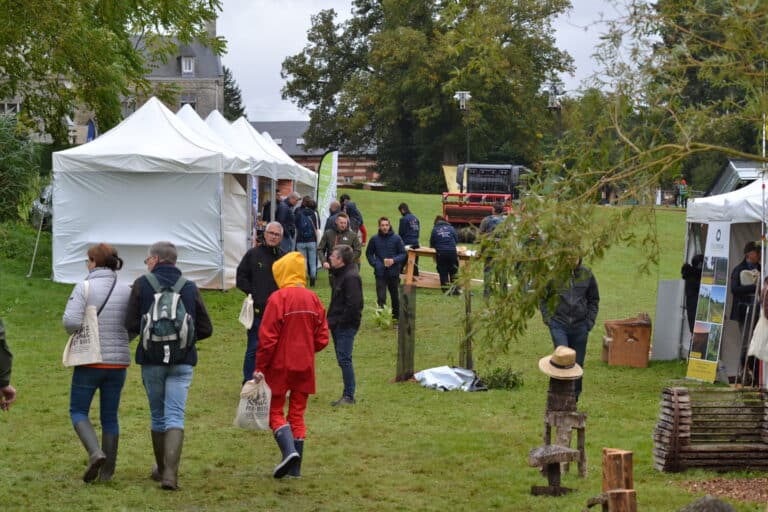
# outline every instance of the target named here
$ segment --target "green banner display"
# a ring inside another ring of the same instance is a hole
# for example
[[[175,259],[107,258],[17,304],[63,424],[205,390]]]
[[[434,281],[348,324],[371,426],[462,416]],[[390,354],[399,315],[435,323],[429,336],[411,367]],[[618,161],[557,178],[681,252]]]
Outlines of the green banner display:
[[[337,188],[338,164],[338,151],[333,150],[325,153],[321,160],[318,171],[317,210],[321,220],[321,229],[329,215],[329,204],[336,198]]]

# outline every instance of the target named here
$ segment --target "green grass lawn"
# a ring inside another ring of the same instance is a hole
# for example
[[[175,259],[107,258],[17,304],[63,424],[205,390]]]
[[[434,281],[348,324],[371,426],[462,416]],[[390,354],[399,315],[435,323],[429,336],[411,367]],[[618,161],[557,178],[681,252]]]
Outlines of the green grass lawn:
[[[214,337],[199,344],[200,355],[188,401],[186,435],[180,473],[181,492],[163,492],[148,477],[153,458],[149,433],[149,415],[138,366],[130,367],[121,405],[121,446],[114,482],[87,486],[80,480],[87,458],[69,423],[68,406],[70,371],[61,366],[61,353],[66,337],[60,320],[71,286],[50,282],[50,236],[44,234],[33,277],[26,279],[35,233],[12,225],[0,225],[0,309],[15,358],[13,380],[20,397],[9,413],[0,415],[0,454],[4,468],[0,502],[2,510],[293,510],[500,510],[525,511],[582,510],[588,499],[601,493],[601,451],[604,446],[634,451],[634,476],[640,511],[673,511],[696,498],[678,485],[685,480],[714,478],[714,472],[660,473],[652,468],[652,432],[658,413],[659,393],[664,386],[685,375],[683,362],[653,362],[645,369],[610,367],[600,361],[602,320],[633,316],[642,310],[654,316],[657,280],[679,278],[684,234],[684,213],[677,211],[658,211],[657,227],[662,249],[660,264],[654,275],[640,275],[634,270],[645,254],[643,248],[612,248],[603,261],[590,263],[600,284],[601,304],[597,327],[591,335],[580,409],[587,413],[588,478],[580,480],[573,471],[562,482],[577,491],[561,498],[531,497],[529,487],[546,483],[543,477],[527,464],[528,450],[541,445],[547,378],[536,369],[539,358],[553,351],[549,337],[538,317],[533,319],[528,333],[492,364],[522,371],[525,385],[512,391],[493,390],[485,393],[436,392],[412,383],[394,384],[397,331],[377,328],[368,309],[355,345],[354,359],[358,381],[357,406],[335,410],[328,404],[340,395],[342,384],[332,347],[317,355],[317,394],[310,399],[307,416],[308,431],[302,480],[275,481],[270,475],[279,453],[270,434],[242,431],[232,426],[238,398],[246,334],[237,321],[242,295],[238,290],[203,292],[214,324]],[[464,302],[432,290],[418,290],[416,369],[457,363]],[[440,213],[440,196],[352,190],[372,236],[378,216],[387,215],[397,226],[397,205],[404,200],[422,221],[422,244],[426,244],[434,216]],[[367,307],[375,302],[372,270],[364,263],[362,271]],[[326,305],[330,296],[324,274],[317,290]],[[733,503],[741,511],[763,510],[764,504]],[[98,424],[98,402],[91,417]],[[483,307],[477,293],[474,308]]]

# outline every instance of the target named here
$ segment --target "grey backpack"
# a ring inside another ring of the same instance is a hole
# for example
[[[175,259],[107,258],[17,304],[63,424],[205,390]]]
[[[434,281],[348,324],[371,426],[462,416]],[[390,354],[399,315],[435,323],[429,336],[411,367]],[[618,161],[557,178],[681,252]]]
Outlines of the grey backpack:
[[[180,364],[185,360],[188,350],[195,344],[195,331],[193,319],[187,312],[179,292],[188,281],[181,276],[172,287],[161,285],[155,275],[150,273],[145,276],[154,291],[154,299],[149,310],[141,319],[141,342],[145,352],[145,361],[150,364],[163,364],[167,365]]]

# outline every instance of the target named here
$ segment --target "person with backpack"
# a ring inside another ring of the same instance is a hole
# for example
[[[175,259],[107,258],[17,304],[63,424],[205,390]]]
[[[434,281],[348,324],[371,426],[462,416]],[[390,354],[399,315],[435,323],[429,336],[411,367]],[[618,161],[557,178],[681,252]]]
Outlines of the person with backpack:
[[[302,254],[305,258],[307,265],[307,274],[310,287],[315,287],[317,271],[317,234],[319,227],[319,219],[316,207],[316,202],[309,196],[304,196],[301,206],[297,210],[295,215],[297,228],[296,241],[296,251]]]
[[[301,253],[291,252],[273,264],[272,270],[279,289],[269,297],[259,331],[260,341],[253,378],[257,383],[264,379],[272,391],[269,413],[269,424],[281,453],[282,458],[273,471],[273,478],[281,478],[288,475],[299,478],[306,434],[304,415],[310,394],[315,394],[315,354],[328,346],[329,338],[325,309],[315,293],[305,288],[305,262]],[[285,408],[288,401],[288,413],[286,419]]]
[[[371,238],[366,250],[366,257],[369,263],[374,269],[374,273],[376,286],[377,304],[380,309],[386,305],[387,289],[389,292],[392,306],[391,315],[396,323],[399,319],[399,290],[400,270],[406,260],[406,253],[404,244],[400,236],[392,232],[390,220],[386,217],[381,217],[378,222],[378,233]]]
[[[439,276],[441,288],[443,292],[450,292],[451,295],[459,295],[460,291],[455,285],[456,277],[459,267],[457,248],[458,236],[453,226],[445,220],[442,215],[436,216],[430,238],[430,247],[434,248],[436,252],[436,265]]]
[[[210,337],[213,331],[212,324],[198,288],[193,282],[185,279],[176,264],[178,256],[176,246],[167,240],[151,244],[145,263],[149,272],[134,281],[128,303],[125,325],[131,339],[140,334],[135,357],[136,363],[141,365],[142,379],[149,403],[151,418],[151,436],[156,465],[152,468],[151,479],[161,482],[161,489],[178,490],[178,471],[184,436],[186,400],[197,360],[196,342]]]
[[[74,367],[70,391],[70,416],[72,424],[89,457],[88,464],[82,478],[86,482],[111,480],[115,469],[119,437],[118,409],[130,359],[129,336],[124,326],[126,311],[130,290],[126,284],[118,281],[116,272],[122,268],[123,262],[114,248],[105,242],[88,248],[86,264],[89,273],[84,281],[76,285],[69,297],[62,320],[67,333],[71,334],[80,329],[85,319],[87,306],[97,307],[99,342],[102,359],[101,363]],[[101,444],[89,418],[90,406],[97,389],[100,396]]]

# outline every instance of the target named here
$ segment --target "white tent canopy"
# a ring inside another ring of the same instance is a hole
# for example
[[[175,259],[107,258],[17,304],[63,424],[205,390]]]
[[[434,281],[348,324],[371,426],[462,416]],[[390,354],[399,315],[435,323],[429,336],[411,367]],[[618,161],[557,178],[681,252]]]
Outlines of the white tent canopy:
[[[702,252],[705,244],[707,225],[712,222],[725,222],[730,224],[730,240],[728,269],[729,273],[744,257],[743,248],[748,241],[756,241],[761,238],[764,216],[767,210],[764,206],[764,180],[758,180],[742,188],[728,193],[689,200],[686,215],[688,228],[685,260],[689,262],[695,253]],[[725,364],[728,375],[735,376],[739,363],[741,341],[737,321],[728,320],[733,301],[730,289],[726,295],[725,318],[721,348],[721,361]],[[683,330],[688,331],[687,321]],[[763,255],[764,262],[766,254],[764,250]],[[764,274],[766,269],[764,263],[763,268]]]
[[[53,204],[56,212],[53,227],[53,280],[73,284],[86,276],[84,261],[89,246],[105,241],[115,246],[126,264],[118,274],[121,280],[132,280],[147,271],[143,262],[150,244],[159,240],[171,240],[179,251],[178,265],[187,277],[202,287],[227,289],[234,286],[236,265],[246,250],[250,235],[248,217],[250,206],[246,191],[235,175],[252,173],[253,161],[200,135],[177,117],[154,97],[115,128],[87,144],[53,154]]]

